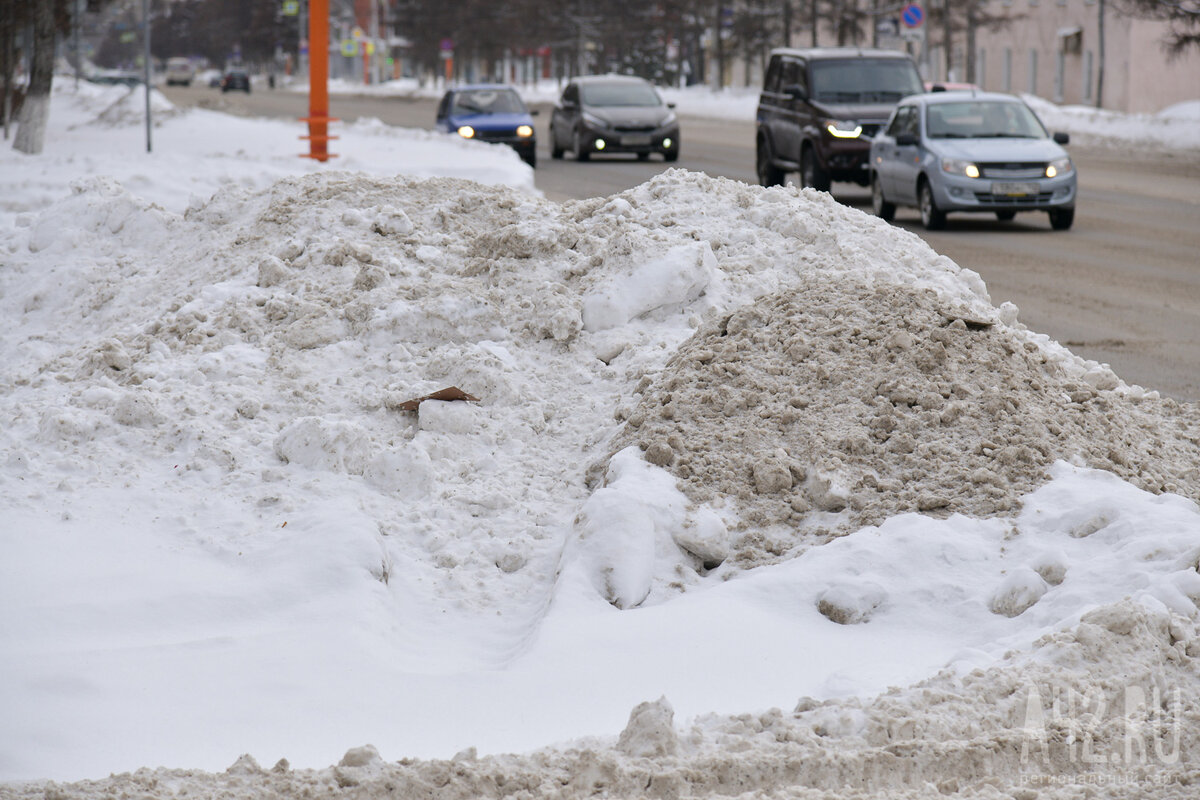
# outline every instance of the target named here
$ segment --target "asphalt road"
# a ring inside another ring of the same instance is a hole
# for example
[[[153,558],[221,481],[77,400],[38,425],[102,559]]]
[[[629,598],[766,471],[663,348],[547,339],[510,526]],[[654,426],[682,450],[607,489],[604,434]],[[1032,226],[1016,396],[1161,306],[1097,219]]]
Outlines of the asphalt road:
[[[1045,214],[1023,214],[1003,224],[989,216],[951,215],[945,231],[925,233],[914,210],[899,209],[896,224],[924,238],[936,251],[983,275],[994,303],[1015,302],[1023,324],[1062,343],[1081,356],[1110,364],[1121,378],[1183,401],[1200,402],[1200,151],[1181,152],[1136,148],[1118,150],[1077,142],[1068,147],[1079,169],[1079,198],[1074,227],[1067,232],[1051,232]],[[659,159],[639,163],[630,156],[595,157],[585,164],[550,159],[548,145],[549,105],[536,117],[540,146],[536,185],[552,201],[608,195],[640,184],[668,166]],[[675,167],[754,183],[753,123],[683,118],[681,156]],[[164,90],[179,105],[200,105],[242,115],[300,118],[307,113],[307,95],[256,87],[251,95],[196,86]],[[390,98],[332,96],[330,114],[346,121],[369,117],[402,127],[432,128],[436,101],[426,98]],[[834,184],[834,197],[870,213],[869,192],[852,184]]]

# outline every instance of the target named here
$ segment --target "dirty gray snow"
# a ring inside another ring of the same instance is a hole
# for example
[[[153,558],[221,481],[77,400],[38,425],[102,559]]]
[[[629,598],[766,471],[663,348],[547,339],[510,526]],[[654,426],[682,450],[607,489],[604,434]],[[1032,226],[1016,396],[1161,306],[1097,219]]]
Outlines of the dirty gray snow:
[[[852,541],[855,531],[913,513],[933,525],[956,516],[983,521],[974,547],[997,559],[1034,541],[1041,528],[1015,523],[1029,494],[1047,485],[1056,462],[1112,473],[1184,521],[1158,547],[1139,538],[1137,568],[1167,575],[1140,599],[1115,598],[1096,609],[1059,551],[989,573],[1002,588],[954,587],[956,603],[999,619],[1015,649],[973,669],[953,669],[873,697],[796,698],[797,706],[677,719],[669,696],[643,698],[620,737],[581,739],[518,754],[412,758],[360,740],[335,767],[264,766],[248,753],[223,773],[152,767],[95,780],[0,785],[0,797],[540,797],[1193,798],[1200,778],[1200,639],[1195,626],[1200,545],[1186,530],[1200,495],[1200,412],[1133,385],[1023,326],[1014,306],[993,307],[982,281],[906,233],[812,191],[756,187],[671,169],[643,185],[611,197],[559,205],[512,190],[453,180],[380,179],[337,172],[280,181],[267,191],[225,191],[176,215],[141,201],[111,180],[88,180],[44,214],[24,216],[0,270],[0,300],[11,324],[0,332],[5,511],[29,520],[50,506],[57,525],[107,515],[151,526],[119,503],[88,509],[85,498],[133,497],[146,505],[158,553],[197,552],[223,563],[253,562],[256,578],[280,580],[279,603],[263,613],[283,629],[308,623],[307,603],[343,591],[356,618],[339,641],[412,673],[500,672],[539,645],[543,622],[585,591],[558,585],[581,573],[613,607],[662,606]],[[819,624],[867,636],[898,600],[868,581],[834,585],[791,615],[820,611]],[[1100,507],[1064,513],[1067,544],[1133,543],[1133,523]],[[1020,645],[1022,616],[1052,594],[1066,611]],[[413,413],[402,404],[453,385],[479,402],[426,401]],[[201,617],[194,658],[225,633]],[[332,566],[325,574],[292,565],[296,552]],[[1053,702],[1065,696],[1093,705],[1071,716]],[[23,626],[31,651],[54,650]],[[646,507],[655,521],[621,516]],[[245,598],[223,583],[232,607]]]
[[[732,555],[747,568],[780,559],[834,532],[848,532],[904,512],[982,516],[1013,513],[1025,495],[1046,480],[1046,468],[1057,459],[1110,471],[1151,492],[1175,492],[1200,501],[1200,419],[1194,406],[1122,392],[1113,373],[1099,368],[1080,374],[1066,370],[1025,333],[1000,323],[998,316],[965,314],[932,290],[805,277],[785,289],[705,324],[673,355],[660,374],[638,386],[643,398],[631,410],[614,447],[638,444],[648,460],[672,471],[693,501],[732,507],[740,534]]]

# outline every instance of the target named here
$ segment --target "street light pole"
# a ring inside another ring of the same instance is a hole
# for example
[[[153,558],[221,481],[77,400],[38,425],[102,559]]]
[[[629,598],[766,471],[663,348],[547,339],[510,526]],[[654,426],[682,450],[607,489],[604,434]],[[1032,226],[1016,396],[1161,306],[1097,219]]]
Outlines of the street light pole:
[[[151,141],[152,124],[150,95],[151,91],[151,32],[149,6],[149,0],[142,0],[144,52],[144,65],[143,72],[145,91],[146,146],[147,153],[152,152]]]

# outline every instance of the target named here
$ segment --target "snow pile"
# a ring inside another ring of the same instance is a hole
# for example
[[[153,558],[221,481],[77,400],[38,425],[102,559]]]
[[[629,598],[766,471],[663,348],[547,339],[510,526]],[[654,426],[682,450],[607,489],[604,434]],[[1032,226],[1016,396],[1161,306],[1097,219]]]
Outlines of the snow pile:
[[[592,741],[520,755],[480,756],[471,748],[448,760],[384,762],[371,744],[350,749],[335,768],[294,770],[285,758],[268,770],[244,754],[222,774],[180,769],[142,770],[79,783],[0,787],[0,797],[64,799],[109,796],[159,798],[205,795],[239,798],[273,796],[493,798],[520,797],[783,797],[814,800],[835,794],[840,798],[1046,798],[1193,797],[1200,747],[1194,721],[1200,710],[1195,660],[1200,654],[1200,633],[1192,621],[1164,610],[1127,601],[1094,609],[1075,626],[1046,636],[1028,653],[1013,654],[995,666],[965,674],[945,672],[906,689],[895,689],[869,700],[799,700],[794,709],[728,716],[710,715],[678,728],[666,699],[638,705],[617,741]]]
[[[1029,333],[1001,322],[1000,315],[966,313],[933,291],[888,284],[846,281],[817,274],[706,324],[680,347],[657,378],[644,387],[613,447],[637,444],[649,461],[672,471],[693,501],[730,509],[741,535],[730,552],[748,568],[796,552],[805,542],[879,523],[903,511],[978,516],[1013,513],[1023,496],[1046,480],[1049,465],[1060,459],[1112,472],[1151,492],[1175,492],[1200,500],[1199,410],[1128,390],[1108,368],[1094,367],[1082,374],[1047,354]]]
[[[1188,151],[1200,148],[1200,125],[1196,124],[1197,110],[1200,106],[1200,102],[1192,101],[1175,104],[1155,114],[1130,114],[1080,105],[1059,106],[1035,95],[1021,94],[1022,98],[1037,114],[1049,130],[1069,132],[1081,142],[1118,147],[1135,145],[1140,147],[1153,146],[1166,150]]]
[[[113,179],[92,177],[0,239],[0,310],[11,323],[0,332],[1,604],[6,610],[0,698],[13,723],[0,730],[0,769],[20,776],[136,769],[136,764],[233,764],[227,748],[246,754],[226,775],[146,770],[94,783],[28,788],[46,794],[381,794],[389,784],[408,794],[618,796],[840,791],[919,796],[931,781],[969,798],[1021,780],[1018,675],[1081,691],[1125,680],[1179,689],[1186,713],[1193,709],[1197,564],[1196,408],[1169,403],[1023,328],[1013,307],[994,308],[981,281],[908,234],[812,191],[756,187],[673,169],[619,196],[557,205],[525,191],[464,181],[324,171],[219,192],[176,211],[147,201]],[[519,756],[493,756],[612,729],[635,707],[622,736]],[[335,768],[316,770],[330,741],[356,746]],[[807,694],[797,712],[728,716],[734,709],[786,707]],[[950,663],[942,676],[872,701],[857,699],[926,678]],[[1047,775],[1074,775],[1051,743]],[[452,386],[476,399],[415,401]],[[256,758],[282,750],[287,757],[267,772]],[[452,753],[454,760],[387,761]]]

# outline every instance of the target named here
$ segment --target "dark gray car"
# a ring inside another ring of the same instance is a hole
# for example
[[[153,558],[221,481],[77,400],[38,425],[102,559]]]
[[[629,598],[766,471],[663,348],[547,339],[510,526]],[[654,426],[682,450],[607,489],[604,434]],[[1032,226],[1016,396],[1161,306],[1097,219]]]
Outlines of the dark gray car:
[[[573,152],[577,161],[585,161],[598,153],[634,153],[642,161],[659,152],[667,162],[677,161],[680,151],[680,130],[673,103],[665,103],[653,85],[643,79],[629,76],[603,75],[576,78],[567,85],[553,111],[550,122],[551,156],[560,160],[566,150]]]
[[[788,172],[799,172],[803,186],[828,192],[832,180],[868,185],[867,157],[871,138],[902,98],[925,91],[914,61],[907,54],[896,51],[856,48],[827,48],[805,49],[779,48],[771,52],[756,115],[756,173],[763,186],[780,185]]]

